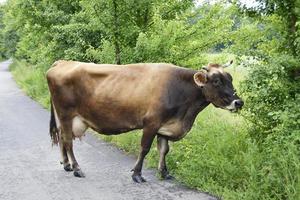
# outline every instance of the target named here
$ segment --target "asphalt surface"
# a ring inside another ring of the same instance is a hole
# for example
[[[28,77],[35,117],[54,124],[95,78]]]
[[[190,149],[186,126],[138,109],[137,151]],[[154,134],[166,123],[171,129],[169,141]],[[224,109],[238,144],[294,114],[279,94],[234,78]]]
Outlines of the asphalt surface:
[[[86,178],[78,178],[74,177],[72,172],[65,172],[59,162],[60,158],[59,148],[55,146],[51,146],[50,138],[48,132],[49,116],[49,112],[25,95],[16,85],[8,68],[10,61],[0,62],[0,200],[58,200],[92,200],[96,199],[101,200],[159,200],[163,199],[170,200],[176,199],[193,200],[209,200],[216,199],[208,195],[192,190],[186,188],[173,181],[159,181],[155,175],[155,170],[144,169],[143,174],[147,181],[146,183],[139,184],[132,182],[130,169],[134,166],[136,157],[126,155],[115,147],[107,143],[96,138],[91,134],[87,134],[82,141],[76,140],[74,146],[75,153],[77,160],[86,176]]]

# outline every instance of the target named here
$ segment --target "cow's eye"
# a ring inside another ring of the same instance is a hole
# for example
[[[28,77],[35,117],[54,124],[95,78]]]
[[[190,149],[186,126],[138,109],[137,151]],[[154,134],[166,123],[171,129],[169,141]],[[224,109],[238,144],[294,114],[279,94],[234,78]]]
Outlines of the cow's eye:
[[[213,81],[213,85],[218,86],[221,84],[221,80],[220,79],[216,79]]]

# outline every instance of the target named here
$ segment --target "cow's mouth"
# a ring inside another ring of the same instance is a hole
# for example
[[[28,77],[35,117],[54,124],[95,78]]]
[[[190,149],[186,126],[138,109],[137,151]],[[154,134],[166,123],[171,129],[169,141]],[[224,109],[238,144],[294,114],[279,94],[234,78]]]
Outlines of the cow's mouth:
[[[231,112],[234,113],[238,112],[238,109],[234,108],[232,109],[227,109]]]
[[[231,105],[226,106],[225,109],[229,110],[231,112],[236,112],[242,108],[244,104],[244,102],[242,100],[238,99],[234,100],[229,104]]]
[[[217,108],[221,108],[225,110],[227,110],[233,113],[235,113],[242,109],[244,103],[243,101],[239,99],[236,99],[234,100],[227,106],[218,105],[214,103],[211,103]]]

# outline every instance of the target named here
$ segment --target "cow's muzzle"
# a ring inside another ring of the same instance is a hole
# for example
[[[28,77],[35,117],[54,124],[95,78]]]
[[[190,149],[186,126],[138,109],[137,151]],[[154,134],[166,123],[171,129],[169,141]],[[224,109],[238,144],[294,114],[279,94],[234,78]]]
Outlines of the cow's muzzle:
[[[236,99],[232,101],[229,106],[226,106],[226,110],[227,109],[232,112],[235,112],[243,107],[244,103],[241,99]]]

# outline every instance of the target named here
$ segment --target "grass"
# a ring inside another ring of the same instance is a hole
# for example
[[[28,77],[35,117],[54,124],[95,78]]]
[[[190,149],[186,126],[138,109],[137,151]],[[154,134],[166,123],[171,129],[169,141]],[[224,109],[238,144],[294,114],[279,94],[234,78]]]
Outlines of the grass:
[[[45,70],[36,67],[28,64],[23,61],[15,60],[13,60],[13,62],[10,67],[10,69],[16,82],[20,86],[22,90],[24,90],[26,94],[38,102],[44,107],[49,108],[50,104],[50,99],[49,95],[48,88],[45,77]]]
[[[199,114],[191,131],[183,140],[174,143],[170,142],[171,150],[167,157],[167,163],[171,172],[178,180],[191,187],[196,189],[214,194],[222,195],[225,186],[227,185],[227,190],[231,192],[234,187],[238,188],[243,187],[244,177],[248,175],[245,165],[251,165],[251,160],[247,160],[245,156],[248,152],[249,141],[245,129],[245,123],[240,116],[232,114],[226,111],[214,108],[213,106],[210,106]],[[138,153],[141,134],[140,130],[133,133],[129,133],[116,136],[101,136],[105,141],[112,142],[125,151],[136,154]],[[156,167],[158,160],[158,153],[154,143],[147,158],[147,164],[151,167]]]
[[[267,143],[262,147],[252,141],[248,133],[249,129],[246,121],[239,115],[230,113],[226,111],[210,106],[199,114],[191,131],[184,139],[175,143],[171,143],[171,150],[167,157],[167,164],[172,174],[181,182],[193,188],[213,194],[227,200],[236,199],[256,200],[286,199],[295,200],[300,199],[300,186],[299,182],[300,176],[299,152],[291,144],[273,143]],[[45,71],[29,65],[23,62],[15,60],[11,67],[13,75],[19,85],[26,93],[45,107],[49,107],[49,97],[45,77]],[[116,136],[101,136],[105,141],[112,142],[120,148],[126,151],[138,155],[141,134],[140,130]],[[149,167],[156,167],[158,160],[158,153],[154,143],[150,152],[147,158],[147,163]],[[243,77],[244,69],[235,67],[230,70],[237,84]]]

